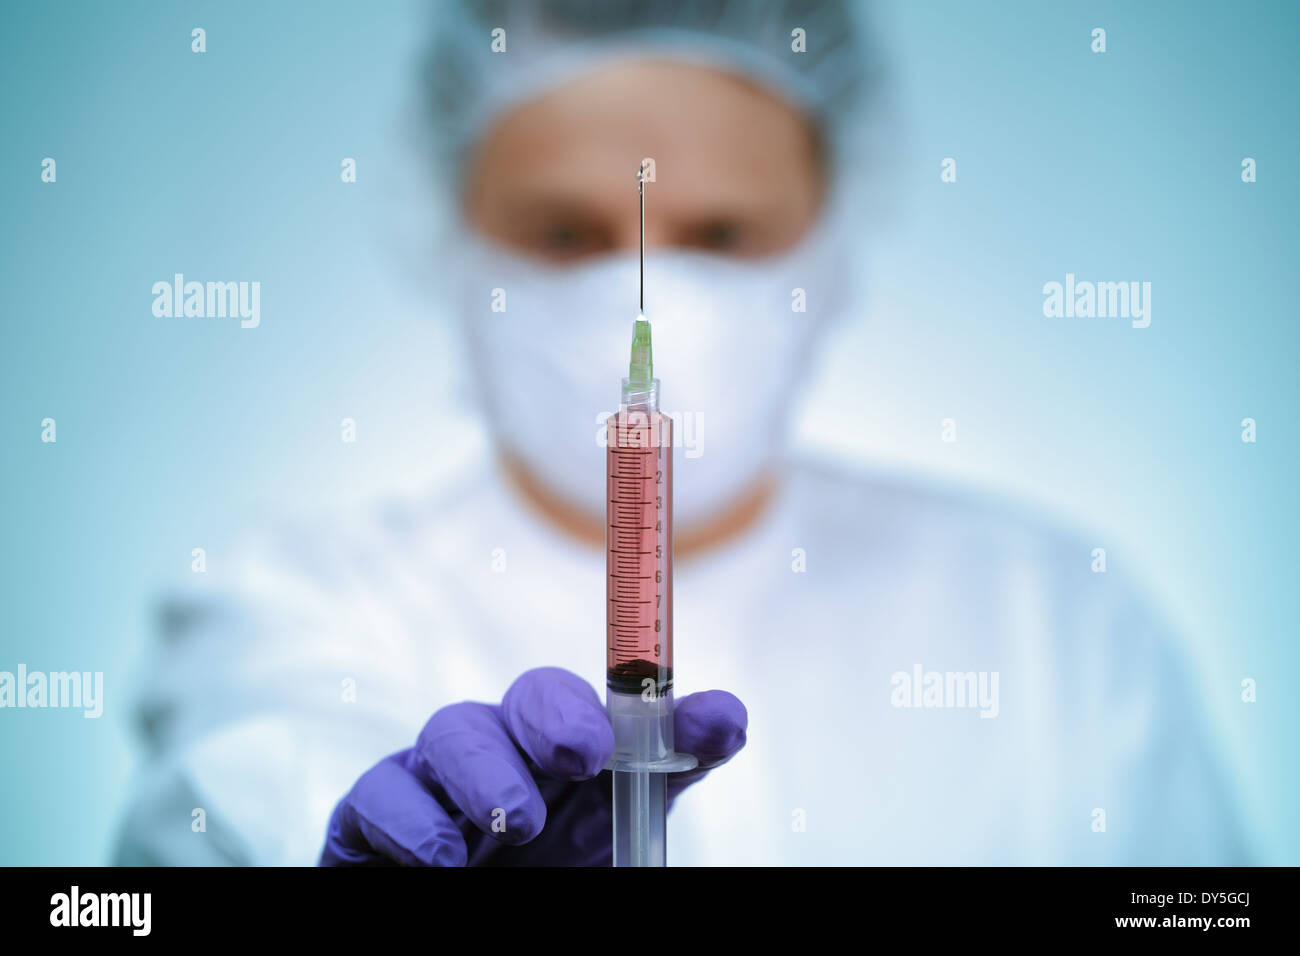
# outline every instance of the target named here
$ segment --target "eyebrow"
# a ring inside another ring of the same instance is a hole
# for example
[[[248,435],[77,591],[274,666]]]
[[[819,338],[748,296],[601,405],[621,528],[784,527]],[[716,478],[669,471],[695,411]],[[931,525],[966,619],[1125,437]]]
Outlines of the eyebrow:
[[[574,190],[559,190],[552,187],[543,192],[520,189],[486,189],[485,194],[490,198],[492,207],[508,207],[513,218],[540,219],[562,216],[572,218],[579,216],[590,218],[604,217],[610,211],[605,204],[593,202],[590,195]]]
[[[592,195],[581,190],[548,186],[542,191],[514,188],[486,190],[496,208],[507,207],[513,219],[540,220],[551,218],[575,218],[598,219],[627,215],[628,208],[625,203],[613,204],[593,199]],[[763,219],[786,214],[787,208],[777,195],[770,197],[750,191],[738,190],[720,197],[714,192],[696,200],[677,196],[660,198],[664,213],[678,219],[699,223],[744,218]]]

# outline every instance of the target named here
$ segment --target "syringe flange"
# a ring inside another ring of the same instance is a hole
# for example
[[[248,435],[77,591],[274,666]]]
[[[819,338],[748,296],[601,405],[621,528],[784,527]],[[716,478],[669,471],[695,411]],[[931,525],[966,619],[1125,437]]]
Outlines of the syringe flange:
[[[615,750],[604,769],[622,772],[659,773],[674,773],[692,769],[698,765],[697,757],[675,752],[673,737],[673,701],[671,692],[648,701],[639,694],[620,693],[610,688],[607,692],[607,707],[615,737]]]

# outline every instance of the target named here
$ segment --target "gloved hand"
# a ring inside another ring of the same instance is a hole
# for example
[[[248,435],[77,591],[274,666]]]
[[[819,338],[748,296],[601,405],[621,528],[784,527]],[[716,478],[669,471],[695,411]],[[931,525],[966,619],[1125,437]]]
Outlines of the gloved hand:
[[[462,701],[434,713],[412,748],[390,755],[364,774],[333,810],[320,865],[610,865],[612,861],[611,773],[601,770],[613,752],[614,738],[608,717],[594,689],[576,675],[559,668],[538,668],[518,677],[499,705]],[[668,805],[685,789],[738,752],[746,741],[747,713],[741,701],[726,691],[705,691],[675,701],[674,728],[676,750],[697,756],[698,769],[668,776]],[[494,833],[492,821],[503,819],[504,830]]]

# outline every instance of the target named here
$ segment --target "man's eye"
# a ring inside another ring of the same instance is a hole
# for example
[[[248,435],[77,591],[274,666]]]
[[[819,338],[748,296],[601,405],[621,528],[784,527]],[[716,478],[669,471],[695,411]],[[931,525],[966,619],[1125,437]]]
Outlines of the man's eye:
[[[527,249],[544,258],[558,262],[571,261],[599,254],[610,249],[608,232],[599,225],[565,220],[556,220],[542,225],[533,232],[525,245]]]
[[[744,243],[744,230],[738,222],[720,220],[707,223],[700,227],[697,232],[697,245],[703,248],[718,251],[733,251],[739,249]]]
[[[549,226],[543,231],[543,243],[546,248],[555,252],[569,252],[581,249],[591,240],[590,231],[574,224],[562,223]]]

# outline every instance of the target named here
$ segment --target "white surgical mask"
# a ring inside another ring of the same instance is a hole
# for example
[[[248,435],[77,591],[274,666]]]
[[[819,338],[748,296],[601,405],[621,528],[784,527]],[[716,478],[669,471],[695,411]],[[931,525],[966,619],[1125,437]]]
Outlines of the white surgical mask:
[[[791,252],[758,260],[740,260],[682,249],[647,253],[645,313],[652,325],[655,375],[661,381],[660,410],[675,419],[675,517],[679,527],[713,517],[747,491],[779,452],[795,385],[806,366],[815,333],[838,303],[842,277],[835,246],[825,240],[828,230],[819,228]],[[603,515],[606,490],[601,416],[618,410],[621,379],[627,375],[633,321],[638,313],[639,253],[611,254],[573,266],[542,265],[479,240],[468,240],[460,270],[467,298],[461,306],[475,372],[494,435],[550,492],[594,515]],[[807,311],[796,311],[801,293],[802,289]]]

